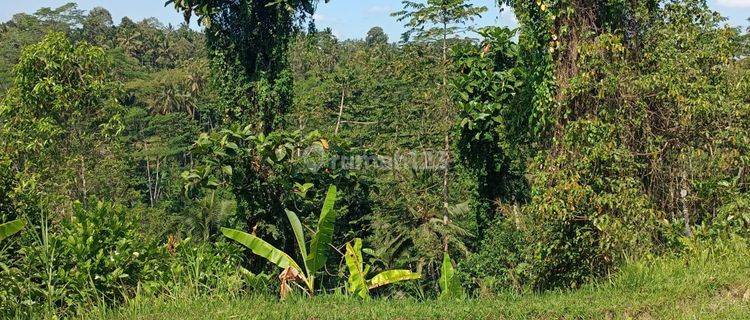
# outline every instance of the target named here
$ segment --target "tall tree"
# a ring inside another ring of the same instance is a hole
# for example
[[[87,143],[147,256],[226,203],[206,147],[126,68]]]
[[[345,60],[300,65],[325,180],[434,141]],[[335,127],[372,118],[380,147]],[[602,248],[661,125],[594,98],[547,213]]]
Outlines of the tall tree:
[[[388,36],[381,27],[378,26],[371,28],[368,32],[365,40],[368,46],[387,44],[389,39]]]
[[[38,44],[27,47],[14,71],[15,75],[14,83],[4,104],[0,109],[0,149],[12,157],[16,172],[33,175],[39,178],[39,187],[49,194],[84,201],[90,196],[98,195],[124,198],[123,179],[119,175],[122,163],[118,154],[120,146],[111,138],[119,129],[116,115],[119,110],[119,105],[114,98],[119,86],[108,78],[109,67],[103,49],[84,43],[74,44],[62,33],[52,33]]]
[[[456,113],[451,103],[448,90],[448,76],[450,65],[448,54],[449,48],[449,39],[457,36],[462,33],[472,29],[468,24],[488,10],[485,6],[476,7],[464,0],[437,0],[415,1],[403,0],[403,10],[391,14],[401,21],[405,21],[408,31],[402,36],[405,42],[413,35],[416,41],[425,41],[430,42],[441,41],[441,56],[442,82],[438,89],[442,95],[440,100],[445,123],[450,123],[456,117]],[[443,221],[444,225],[449,225],[449,176],[451,163],[450,148],[450,131],[446,131],[444,138],[444,147],[443,202],[444,212]],[[444,250],[448,250],[448,241],[446,237]]]
[[[288,45],[300,23],[313,14],[318,0],[218,0],[169,0],[166,4],[173,4],[177,10],[182,11],[188,21],[194,13],[199,17],[199,22],[206,27],[207,42],[213,73],[214,86],[218,90],[226,122],[249,122],[259,131],[267,133],[282,126],[281,117],[291,105],[292,81],[287,58]]]
[[[23,48],[41,41],[44,36],[51,32],[62,32],[68,34],[80,25],[83,17],[82,11],[78,9],[76,4],[69,3],[57,8],[51,8],[45,7],[40,9],[33,14],[20,13],[13,16],[11,20],[0,24],[0,90],[4,90],[11,86],[12,78],[12,71],[13,67],[18,61]]]
[[[89,12],[87,16],[83,19],[83,23],[81,31],[82,35],[82,39],[90,43],[103,46],[106,45],[111,45],[108,42],[112,37],[114,29],[112,16],[109,11],[101,7],[96,7]]]

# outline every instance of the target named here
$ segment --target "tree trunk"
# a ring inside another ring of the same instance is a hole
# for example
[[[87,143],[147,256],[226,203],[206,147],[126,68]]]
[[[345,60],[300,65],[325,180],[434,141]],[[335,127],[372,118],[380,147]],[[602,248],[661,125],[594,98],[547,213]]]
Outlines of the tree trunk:
[[[335,135],[338,135],[340,128],[342,116],[344,108],[345,94],[345,90],[346,89],[342,88],[340,103],[338,115],[338,117],[335,129]]]
[[[688,195],[688,175],[686,170],[683,170],[682,175],[682,189],[680,195],[682,204],[685,232],[686,236],[691,237],[693,236],[690,221],[690,217]]]
[[[149,194],[150,207],[154,207],[154,195],[153,184],[150,167],[150,162],[149,158],[146,158],[146,167],[147,179],[147,183]]]
[[[81,176],[82,188],[82,193],[83,199],[81,199],[83,203],[86,203],[86,200],[88,196],[87,190],[86,173],[85,160],[83,156],[81,156],[80,163],[81,167],[80,178]]]
[[[450,153],[450,129],[448,129],[445,134],[444,141],[444,151],[445,153],[443,177],[443,211],[444,209],[443,223],[446,227],[449,223],[449,173],[451,160]],[[448,67],[447,54],[448,47],[447,40],[447,31],[448,33],[447,21],[443,21],[442,61],[442,69],[443,73],[442,86],[443,111],[445,116],[445,122],[446,124],[450,123],[450,114],[447,89],[447,65]],[[446,235],[443,240],[444,252],[448,252],[448,236]]]

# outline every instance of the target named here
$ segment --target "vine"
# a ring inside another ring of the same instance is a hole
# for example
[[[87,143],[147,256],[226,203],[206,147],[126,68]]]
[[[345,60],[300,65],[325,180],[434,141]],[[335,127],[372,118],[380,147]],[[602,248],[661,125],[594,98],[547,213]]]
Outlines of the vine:
[[[217,89],[219,97],[218,107],[223,114],[225,123],[251,123],[258,132],[268,133],[283,126],[282,116],[291,107],[293,84],[288,61],[288,45],[295,33],[306,20],[314,13],[317,0],[241,0],[237,1],[223,0],[169,0],[167,4],[173,3],[175,8],[184,13],[187,22],[193,15],[197,15],[200,23],[206,27],[207,47],[212,68],[213,85]]]

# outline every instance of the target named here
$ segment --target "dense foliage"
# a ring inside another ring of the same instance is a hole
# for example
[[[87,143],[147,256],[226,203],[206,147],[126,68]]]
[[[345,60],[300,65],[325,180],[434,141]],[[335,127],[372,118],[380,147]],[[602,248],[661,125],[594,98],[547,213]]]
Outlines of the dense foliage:
[[[109,308],[134,299],[182,294],[238,297],[248,293],[289,297],[340,293],[369,300],[379,296],[451,300],[511,292],[533,292],[581,286],[617,271],[625,263],[667,254],[693,253],[702,246],[746,243],[750,233],[750,86],[749,37],[699,0],[649,1],[498,1],[513,10],[520,24],[517,30],[491,26],[476,29],[472,21],[487,10],[468,1],[403,1],[404,9],[393,14],[409,30],[400,43],[391,43],[382,28],[374,27],[359,40],[336,39],[331,30],[317,30],[311,19],[318,1],[178,0],[167,2],[190,20],[196,15],[202,29],[166,26],[154,19],[113,21],[107,9],[79,10],[75,3],[16,16],[0,25],[0,272],[0,318],[81,316],[95,308]]]
[[[724,20],[700,1],[676,1],[657,6],[650,2],[627,5],[617,1],[590,8],[581,2],[543,2],[512,2],[522,24],[517,46],[510,37],[485,36],[485,50],[464,53],[458,57],[464,64],[463,76],[455,83],[465,111],[461,124],[463,140],[460,146],[468,164],[477,172],[477,185],[497,188],[500,180],[512,191],[491,189],[479,194],[478,202],[495,203],[491,213],[501,213],[502,226],[485,241],[488,250],[479,250],[479,259],[505,260],[495,274],[513,283],[520,274],[527,284],[539,289],[575,285],[606,273],[625,259],[680,248],[680,236],[690,237],[723,224],[717,213],[743,199],[747,191],[746,154],[747,133],[746,65],[740,55],[745,37],[736,29],[722,25]],[[495,158],[484,157],[482,146],[491,150]],[[495,79],[492,87],[481,87],[485,79]]]

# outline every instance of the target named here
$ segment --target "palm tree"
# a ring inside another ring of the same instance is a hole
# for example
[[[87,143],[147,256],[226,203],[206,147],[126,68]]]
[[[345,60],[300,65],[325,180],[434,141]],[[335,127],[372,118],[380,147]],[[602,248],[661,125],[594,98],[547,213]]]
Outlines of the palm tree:
[[[224,200],[217,197],[216,192],[212,190],[212,193],[197,201],[194,210],[189,210],[177,217],[177,223],[182,230],[186,230],[192,236],[199,237],[204,241],[208,241],[212,233],[217,230],[220,221],[231,214],[236,209],[235,202],[228,200]]]
[[[143,43],[140,39],[141,37],[141,33],[137,31],[127,34],[120,34],[117,38],[117,42],[120,47],[128,54],[135,57],[140,48],[142,47]]]
[[[153,114],[161,114],[163,115],[179,111],[183,111],[187,112],[191,119],[195,118],[196,103],[194,98],[190,92],[186,93],[183,93],[180,87],[174,84],[162,84],[163,89],[152,98],[150,105],[151,105],[150,109]]]
[[[192,72],[188,77],[188,81],[190,89],[190,92],[191,96],[195,97],[204,89],[205,83],[205,79],[200,73],[196,72]]]
[[[163,84],[163,89],[156,95],[156,99],[152,101],[151,109],[152,113],[161,114],[167,114],[179,109],[180,105],[179,98],[177,92],[176,86],[172,84]]]

